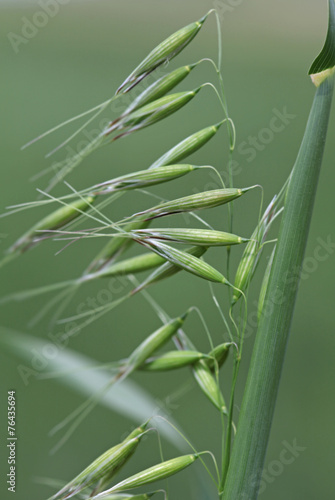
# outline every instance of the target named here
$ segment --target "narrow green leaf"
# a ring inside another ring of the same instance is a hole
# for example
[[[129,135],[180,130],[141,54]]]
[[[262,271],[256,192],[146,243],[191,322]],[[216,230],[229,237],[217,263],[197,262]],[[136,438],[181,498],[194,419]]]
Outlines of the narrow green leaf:
[[[64,373],[64,377],[56,377],[56,381],[87,397],[97,393],[110,382],[111,378],[110,372],[102,369],[93,370],[99,366],[96,361],[66,347],[66,339],[58,338],[56,343],[41,340],[27,334],[0,326],[0,345],[2,349],[7,351],[22,359],[23,363],[18,365],[18,370],[24,385],[31,383],[41,373]],[[157,400],[152,397],[136,383],[126,379],[120,386],[116,385],[101,397],[100,404],[126,417],[137,424],[145,421],[157,412]],[[166,424],[161,419],[155,424],[165,437],[181,451],[185,451],[186,447],[185,443],[172,429],[170,425]],[[37,372],[32,364],[36,358],[42,361],[43,369]],[[171,424],[178,425],[171,417],[166,414],[162,407],[159,414],[168,417]],[[47,352],[52,352],[54,356],[46,357]]]
[[[258,306],[257,310],[258,314],[258,321],[260,318],[263,310],[265,298],[271,271],[275,252],[275,246],[274,248],[268,262],[264,275],[263,279],[259,296]]]
[[[317,89],[304,136],[292,174],[288,190],[275,254],[265,298],[265,303],[270,312],[261,316],[242,404],[234,445],[223,494],[223,500],[246,498],[253,500],[257,498],[276,400],[281,372],[298,288],[299,280],[313,207],[319,173],[322,161],[334,85],[334,77],[325,79]],[[335,8],[331,7],[332,16],[331,23],[334,23]]]
[[[335,7],[334,0],[329,0],[329,19],[328,30],[326,40],[322,50],[312,64],[308,74],[312,76],[311,77],[313,82],[317,87],[328,77],[334,72],[335,64]]]

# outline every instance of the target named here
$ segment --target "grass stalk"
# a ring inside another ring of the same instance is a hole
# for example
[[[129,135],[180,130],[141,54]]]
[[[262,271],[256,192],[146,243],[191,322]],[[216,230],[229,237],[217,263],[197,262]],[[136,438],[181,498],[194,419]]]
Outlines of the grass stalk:
[[[330,76],[317,88],[304,136],[292,174],[288,188],[278,241],[265,299],[265,307],[261,316],[257,333],[234,444],[222,500],[244,499],[253,500],[257,497],[271,426],[288,337],[298,288],[300,271],[303,261],[318,180],[324,149],[334,85],[334,77]]]

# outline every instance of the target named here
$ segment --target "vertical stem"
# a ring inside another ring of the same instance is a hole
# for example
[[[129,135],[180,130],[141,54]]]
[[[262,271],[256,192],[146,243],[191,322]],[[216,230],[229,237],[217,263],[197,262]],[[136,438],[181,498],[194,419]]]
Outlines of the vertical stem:
[[[266,452],[282,368],[301,270],[324,148],[334,84],[334,78],[326,79],[317,89],[304,136],[292,174],[288,188],[280,231],[262,314],[258,329],[246,386],[236,435],[224,490],[223,500],[235,500],[239,499],[256,500]]]
[[[237,352],[235,357],[234,364],[233,376],[229,408],[228,418],[227,425],[226,440],[223,457],[222,466],[222,473],[220,487],[220,499],[223,497],[224,486],[227,475],[229,464],[231,449],[232,434],[233,422],[233,415],[235,395],[235,390],[241,358],[239,352]]]

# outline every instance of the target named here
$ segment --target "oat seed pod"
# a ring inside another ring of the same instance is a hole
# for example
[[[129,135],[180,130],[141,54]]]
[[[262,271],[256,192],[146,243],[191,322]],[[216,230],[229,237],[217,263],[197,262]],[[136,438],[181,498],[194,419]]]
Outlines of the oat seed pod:
[[[276,196],[271,202],[270,202],[259,223],[256,227],[247,245],[246,246],[237,270],[236,273],[234,285],[235,288],[233,293],[232,302],[233,306],[241,296],[240,290],[244,292],[247,288],[254,274],[260,257],[262,243],[264,243],[265,239],[273,218],[275,210]]]
[[[96,195],[102,195],[111,193],[116,191],[137,189],[151,186],[170,181],[176,179],[185,175],[200,167],[187,164],[181,164],[177,165],[173,165],[151,170],[145,170],[118,177],[109,181],[96,185],[88,189]]]
[[[163,259],[165,263],[161,265],[158,269],[154,271],[132,292],[134,294],[140,291],[149,286],[172,276],[176,274],[182,270],[182,268],[170,262],[166,262],[166,259]],[[189,254],[199,258],[207,251],[207,247],[201,246],[196,246],[184,251],[184,252]]]
[[[172,94],[163,97],[142,107],[126,116],[115,124],[111,126],[104,131],[105,137],[114,131],[121,131],[126,128],[132,127],[129,131],[122,133],[112,140],[115,140],[124,136],[133,131],[147,127],[156,123],[161,120],[166,118],[180,109],[193,99],[201,89],[202,85],[194,90]]]
[[[159,357],[153,358],[148,358],[143,365],[140,366],[139,369],[145,371],[168,371],[182,368],[186,366],[192,365],[201,359],[207,356],[197,351],[172,351],[166,353]]]
[[[188,272],[209,281],[212,281],[218,283],[229,284],[225,277],[218,271],[210,265],[196,257],[188,253],[181,251],[162,243],[159,243],[154,240],[146,240],[145,244],[153,251],[164,258],[171,263]]]
[[[138,439],[140,440],[144,434],[149,422],[149,420],[147,420],[147,421],[136,428],[127,436],[119,446],[134,439]],[[116,475],[125,462],[121,464],[119,468],[113,468],[106,473],[100,480],[100,484],[102,488],[110,482],[112,478]],[[134,447],[133,451],[130,453],[126,460],[129,460],[132,455],[136,450],[136,447]]]
[[[227,411],[225,402],[219,387],[206,361],[201,359],[200,361],[193,365],[192,371],[195,378],[200,388],[206,396],[217,409],[224,413]]]
[[[165,479],[179,472],[192,464],[199,456],[195,454],[191,454],[182,456],[157,464],[134,475],[120,482],[108,490],[93,497],[92,500],[106,500],[109,494],[116,491],[122,491],[146,485],[159,480]]]
[[[112,277],[123,275],[135,274],[146,271],[152,269],[161,265],[165,262],[165,259],[151,252],[149,252],[142,255],[137,256],[117,262],[105,267],[100,271],[89,274],[84,275],[84,277],[80,279],[81,282],[94,280],[99,278]]]
[[[87,269],[86,273],[90,273],[98,271],[105,267],[113,262],[129,248],[134,242],[131,238],[126,238],[121,235],[112,238],[102,249],[91,263]],[[128,233],[132,231],[137,229],[141,229],[145,228],[149,226],[150,222],[144,218],[137,218],[132,222],[126,225],[123,229],[124,233]]]
[[[139,95],[134,100],[128,107],[117,121],[125,116],[138,109],[162,97],[172,90],[187,77],[190,73],[199,63],[189,65],[180,67],[157,80],[147,88]]]
[[[221,367],[225,362],[228,356],[230,347],[233,344],[229,343],[224,343],[217,346],[211,350],[208,354],[209,358],[205,360],[206,363],[210,370],[214,370],[217,364],[218,368],[222,368]]]
[[[79,493],[86,488],[92,485],[101,479],[108,477],[108,481],[115,475],[135,451],[140,441],[140,435],[131,439],[127,439],[107,451],[99,457],[93,462],[69,483],[51,498],[50,500],[55,500],[59,498],[70,498]]]
[[[220,189],[207,191],[177,199],[162,203],[156,206],[137,214],[139,216],[147,214],[147,218],[154,218],[179,213],[193,211],[203,209],[213,208],[222,205],[238,198],[251,188],[240,189],[234,188],[227,188],[225,189]]]
[[[201,28],[208,15],[184,27],[171,35],[152,50],[149,54],[135,69],[126,79],[117,90],[116,94],[120,93],[121,91],[126,92],[128,91],[159,66],[171,60],[187,46],[197,34]]]
[[[170,340],[172,336],[176,334],[178,330],[183,324],[188,314],[188,311],[182,316],[174,319],[169,322],[161,327],[146,338],[133,352],[129,357],[127,361],[127,367],[131,366],[133,370],[137,369],[139,367],[157,350]]]
[[[160,241],[169,241],[179,243],[187,243],[196,245],[209,247],[214,246],[223,246],[240,244],[249,241],[249,240],[236,235],[219,231],[203,229],[180,228],[158,229],[146,229],[134,231],[135,236],[141,239],[156,239]]]
[[[84,198],[65,206],[63,206],[44,218],[36,224],[27,232],[11,247],[9,251],[12,252],[18,251],[23,252],[27,250],[51,234],[47,232],[61,228],[81,215],[85,211],[87,210],[94,201],[96,197],[91,196]]]
[[[133,430],[123,441],[124,442],[128,441],[134,438],[141,437],[146,429],[149,423],[150,419],[148,420]]]
[[[276,248],[275,246],[274,248],[268,262],[263,279],[260,292],[258,304],[258,321],[260,318],[263,310],[265,298],[266,293],[270,276],[270,274],[273,262],[273,261]]]
[[[190,155],[195,152],[207,143],[217,132],[222,124],[225,120],[215,125],[210,126],[203,129],[193,134],[186,138],[168,151],[153,163],[149,168],[152,169],[172,164],[177,163]]]

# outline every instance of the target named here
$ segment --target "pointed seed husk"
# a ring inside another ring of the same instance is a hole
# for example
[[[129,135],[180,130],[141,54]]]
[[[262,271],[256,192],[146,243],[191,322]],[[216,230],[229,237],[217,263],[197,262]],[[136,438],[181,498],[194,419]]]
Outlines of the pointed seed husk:
[[[183,324],[189,312],[186,312],[183,316],[173,319],[166,324],[161,327],[146,338],[133,352],[128,358],[127,362],[127,366],[129,366],[134,370],[141,366],[148,358],[154,354],[156,350],[157,350],[170,340],[172,336],[176,334],[178,330]]]
[[[203,192],[162,203],[135,215],[142,216],[146,215],[148,219],[179,213],[212,208],[228,203],[242,196],[248,189],[227,188],[225,189],[220,189]]]
[[[148,55],[135,69],[118,88],[116,93],[125,92],[129,91],[132,87],[138,83],[160,65],[168,62],[184,49],[198,33],[207,17],[208,14],[198,21],[189,24],[171,35],[154,48]]]
[[[137,288],[133,290],[133,294],[138,292],[151,285],[159,282],[176,274],[182,270],[182,268],[171,262],[166,262],[166,259],[164,258],[165,263],[163,264],[157,269],[150,274]],[[196,246],[184,251],[196,257],[200,257],[207,251],[207,247],[201,246]]]
[[[276,197],[275,196],[268,206],[245,248],[240,262],[235,275],[234,288],[232,300],[232,305],[234,305],[241,296],[241,291],[243,292],[247,289],[254,274],[260,257],[261,250],[261,246],[265,239],[275,212]]]
[[[181,164],[177,165],[171,165],[159,169],[147,170],[136,172],[110,180],[100,184],[98,184],[88,189],[96,195],[100,195],[109,194],[117,191],[126,190],[138,189],[155,185],[173,180],[185,175],[200,167],[186,164]]]
[[[220,368],[224,364],[227,359],[229,352],[229,350],[232,344],[230,343],[222,343],[224,344],[220,344],[211,350],[208,354],[209,358],[205,360],[207,365],[210,369],[210,370],[214,370],[217,364],[218,368]]]
[[[189,136],[183,140],[164,154],[153,163],[149,168],[152,169],[172,164],[179,162],[190,155],[195,152],[203,146],[216,134],[223,122],[223,121],[215,125],[210,126],[200,130]]]
[[[121,116],[117,121],[121,119],[125,116],[146,105],[162,97],[184,80],[196,66],[198,64],[190,64],[192,65],[183,66],[178,68],[157,80],[147,88],[138,96],[134,100],[127,108]]]
[[[61,228],[78,217],[89,208],[96,198],[93,195],[88,197],[84,198],[65,206],[63,206],[50,214],[37,223],[28,231],[11,247],[10,252],[19,251],[23,252],[39,242],[49,235],[48,231],[52,231]]]
[[[162,243],[159,243],[154,240],[145,240],[143,244],[159,255],[163,257],[171,263],[187,271],[188,272],[204,279],[218,283],[229,284],[225,277],[213,267],[202,260],[188,253],[181,251]]]
[[[226,412],[226,405],[223,397],[219,387],[210,369],[205,360],[201,360],[194,364],[192,370],[194,377],[198,384],[200,388],[206,396],[217,409],[224,413]]]
[[[134,231],[133,234],[140,237],[142,239],[156,239],[160,241],[169,241],[179,243],[190,243],[199,246],[203,245],[207,247],[233,245],[240,244],[249,241],[249,240],[236,235],[219,231],[203,229],[181,228],[156,228],[151,230],[147,229]]]
[[[105,267],[113,262],[128,249],[135,242],[130,238],[125,238],[121,235],[120,237],[113,237],[102,249],[91,263],[86,272],[86,273],[90,273],[98,271]],[[132,230],[141,229],[148,227],[151,221],[146,220],[143,216],[142,218],[139,217],[125,226],[124,225],[123,232],[126,233],[130,233]]]
[[[199,352],[195,351],[172,351],[166,353],[159,357],[153,358],[148,358],[143,365],[140,366],[139,369],[145,371],[166,371],[178,369],[191,365],[205,357],[205,355]]]
[[[105,492],[96,496],[91,500],[105,500],[109,492],[118,491],[122,491],[146,485],[159,480],[165,479],[179,472],[194,463],[199,456],[195,454],[191,454],[182,456],[157,464],[134,475],[120,482]]]
[[[69,483],[51,498],[51,500],[55,500],[61,496],[69,498],[79,493],[86,488],[90,486],[106,476],[110,479],[121,468],[134,452],[140,441],[140,437],[137,437],[125,440],[121,443],[108,450],[94,461]]]

